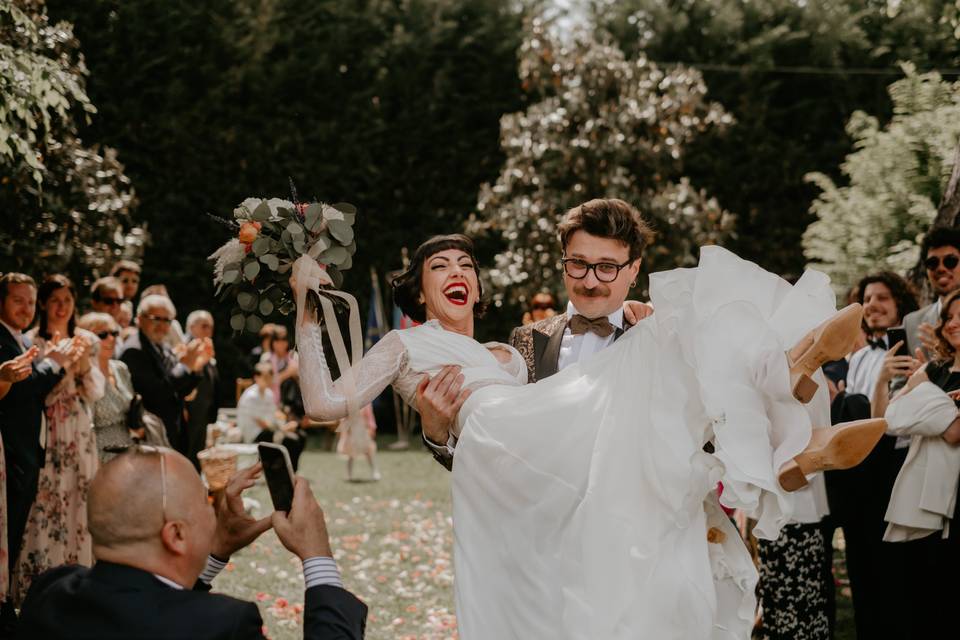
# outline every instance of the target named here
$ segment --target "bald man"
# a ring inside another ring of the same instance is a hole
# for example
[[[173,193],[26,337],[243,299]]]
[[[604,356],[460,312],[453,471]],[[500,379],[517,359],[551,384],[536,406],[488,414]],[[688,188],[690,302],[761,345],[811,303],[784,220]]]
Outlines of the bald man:
[[[261,474],[260,464],[239,472],[217,498],[215,508],[208,503],[207,492],[191,462],[174,450],[133,448],[102,466],[89,487],[88,516],[96,565],[92,568],[66,564],[36,577],[22,607],[18,638],[130,638],[261,639],[263,622],[256,604],[209,592],[211,582],[233,553],[248,545],[272,525],[284,546],[302,559],[305,579],[304,639],[343,640],[363,638],[367,607],[343,588],[332,554],[322,511],[304,479],[297,478],[291,511],[256,520],[244,513],[241,495]]]

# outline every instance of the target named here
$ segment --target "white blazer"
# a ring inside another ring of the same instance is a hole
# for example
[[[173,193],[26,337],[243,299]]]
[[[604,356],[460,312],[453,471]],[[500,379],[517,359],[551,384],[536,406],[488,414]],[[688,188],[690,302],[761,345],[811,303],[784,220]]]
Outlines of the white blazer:
[[[960,446],[949,445],[940,436],[958,415],[957,406],[945,392],[931,382],[924,382],[889,404],[885,414],[888,425],[887,434],[911,437],[908,453],[895,482],[885,516],[888,525],[883,537],[884,541],[893,542],[919,539],[940,531],[945,539],[949,533],[950,520],[954,512],[960,468]]]

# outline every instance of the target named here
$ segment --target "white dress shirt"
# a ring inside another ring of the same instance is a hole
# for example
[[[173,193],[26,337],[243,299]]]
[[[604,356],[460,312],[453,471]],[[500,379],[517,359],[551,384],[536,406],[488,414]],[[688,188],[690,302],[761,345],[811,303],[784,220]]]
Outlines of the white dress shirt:
[[[321,556],[313,556],[302,561],[305,585],[306,589],[316,586],[328,585],[343,588],[342,580],[337,566],[333,558]],[[206,566],[199,579],[208,585],[212,583],[213,579],[226,567],[228,563],[209,555]],[[185,587],[168,578],[157,574],[153,574],[157,579],[172,588],[184,591]]]
[[[558,370],[562,370],[570,365],[587,359],[613,343],[616,336],[615,332],[606,337],[601,337],[594,333],[588,332],[575,336],[568,325],[564,330],[558,358]],[[623,330],[624,326],[624,315],[622,305],[606,317],[616,329]],[[579,314],[572,302],[568,302],[567,311],[568,319]]]
[[[876,383],[882,369],[886,351],[889,347],[885,336],[880,338],[885,348],[879,348],[868,344],[853,354],[850,358],[845,390],[849,394],[864,394],[871,400]]]

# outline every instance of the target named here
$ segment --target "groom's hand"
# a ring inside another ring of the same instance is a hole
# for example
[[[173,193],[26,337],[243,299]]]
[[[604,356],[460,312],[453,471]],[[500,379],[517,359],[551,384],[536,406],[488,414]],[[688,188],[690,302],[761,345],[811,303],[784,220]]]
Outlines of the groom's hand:
[[[452,427],[460,409],[470,394],[470,390],[462,390],[464,379],[459,366],[448,365],[432,378],[424,376],[417,388],[417,409],[420,414],[423,432],[426,438],[435,444],[440,445],[446,444]]]

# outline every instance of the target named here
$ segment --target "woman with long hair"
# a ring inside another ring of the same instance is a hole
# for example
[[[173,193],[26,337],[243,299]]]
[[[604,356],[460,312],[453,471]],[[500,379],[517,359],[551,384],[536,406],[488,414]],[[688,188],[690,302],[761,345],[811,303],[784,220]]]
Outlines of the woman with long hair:
[[[104,395],[104,375],[94,363],[97,336],[76,326],[76,291],[71,281],[63,275],[47,276],[39,288],[37,295],[39,324],[29,335],[42,357],[61,340],[80,338],[86,350],[68,369],[63,378],[46,398],[45,428],[41,436],[41,444],[45,449],[45,461],[40,473],[36,498],[30,510],[21,550],[13,571],[12,598],[18,604],[23,600],[33,578],[47,569],[64,564],[93,565],[92,548],[87,525],[87,489],[98,467],[98,459],[92,419],[94,403]]]

